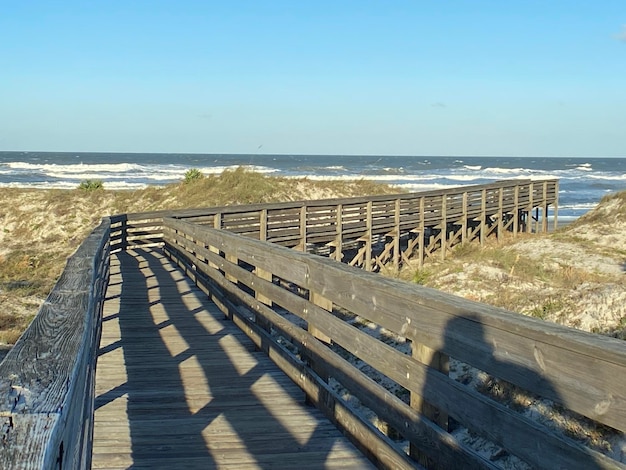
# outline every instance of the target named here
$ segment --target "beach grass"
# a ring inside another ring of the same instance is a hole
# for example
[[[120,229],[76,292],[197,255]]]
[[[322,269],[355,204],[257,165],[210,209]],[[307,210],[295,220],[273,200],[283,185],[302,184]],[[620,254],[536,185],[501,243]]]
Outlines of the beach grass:
[[[163,186],[151,186],[144,189],[111,191],[97,181],[85,182],[73,190],[51,189],[47,190],[0,188],[0,299],[3,308],[0,312],[0,343],[13,343],[26,328],[63,270],[67,257],[71,255],[90,231],[100,223],[101,218],[108,215],[166,209],[196,208],[229,205],[357,196],[361,195],[398,193],[396,188],[363,180],[351,181],[319,181],[269,176],[242,168],[236,168],[217,175],[204,176],[199,171],[190,173],[179,183]]]

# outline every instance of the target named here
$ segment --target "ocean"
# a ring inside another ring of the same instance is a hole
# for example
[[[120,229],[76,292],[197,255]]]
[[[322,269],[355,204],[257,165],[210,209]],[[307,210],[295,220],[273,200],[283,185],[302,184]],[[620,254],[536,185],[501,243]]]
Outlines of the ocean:
[[[218,174],[227,169],[245,166],[255,171],[270,175],[299,178],[334,180],[366,179],[398,186],[398,190],[411,192],[490,182],[506,179],[535,179],[556,178],[560,179],[559,220],[573,220],[594,207],[605,194],[626,190],[626,158],[555,158],[533,157],[449,157],[403,156],[283,155],[253,154],[243,155],[225,154],[88,153],[81,152],[0,152],[0,187],[74,189],[85,179],[102,180],[106,189],[139,189],[149,185],[163,185],[180,181],[188,169],[197,168],[205,174]]]

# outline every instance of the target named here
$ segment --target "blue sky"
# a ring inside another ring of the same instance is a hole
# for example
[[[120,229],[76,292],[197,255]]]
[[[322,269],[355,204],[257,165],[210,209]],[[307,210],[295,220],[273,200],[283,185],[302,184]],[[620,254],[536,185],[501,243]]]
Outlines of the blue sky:
[[[2,3],[0,18],[0,150],[324,154],[534,156],[626,156],[626,1],[416,1],[160,1],[26,1]]]

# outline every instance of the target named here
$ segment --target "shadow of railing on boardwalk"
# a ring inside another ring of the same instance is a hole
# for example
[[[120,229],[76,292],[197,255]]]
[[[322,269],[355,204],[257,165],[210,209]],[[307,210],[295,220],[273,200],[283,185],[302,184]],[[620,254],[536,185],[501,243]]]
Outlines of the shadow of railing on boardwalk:
[[[139,273],[139,259],[144,260],[155,275],[154,287],[148,286],[148,279],[139,275],[130,283],[125,279],[122,285],[119,319],[122,340],[114,346],[123,348],[128,383],[96,398],[96,406],[101,407],[128,392],[128,415],[132,448],[132,458],[135,466],[171,466],[175,457],[190,458],[204,466],[216,466],[220,457],[208,449],[207,442],[212,436],[206,430],[217,420],[226,420],[239,439],[250,459],[262,467],[269,465],[267,451],[268,446],[279,451],[282,458],[271,467],[295,466],[297,453],[312,450],[324,462],[338,439],[327,436],[326,424],[318,423],[308,437],[300,431],[297,436],[272,414],[263,403],[259,392],[254,390],[254,385],[269,378],[268,371],[259,363],[242,372],[241,366],[233,362],[223,343],[236,343],[233,349],[253,350],[253,343],[243,344],[227,330],[218,327],[210,333],[196,315],[207,315],[203,308],[191,309],[185,305],[182,295],[198,295],[191,292],[180,292],[170,280],[175,273],[182,275],[176,268],[164,269],[158,252],[138,250],[138,258],[124,252],[118,254],[122,273]],[[202,402],[202,396],[188,397],[181,364],[194,357],[202,376],[194,379],[206,381],[211,396]],[[160,334],[160,330],[174,327],[181,338],[188,346],[172,353]],[[168,420],[153,419],[148,411],[156,402],[170,407]],[[147,341],[150,345],[149,356],[158,358],[158,365],[147,368],[144,361]],[[151,310],[162,308],[167,320],[156,325]],[[159,297],[165,301],[149,302],[148,289],[160,289]],[[221,378],[239,370],[239,378],[237,384],[227,383]],[[136,328],[142,328],[141,342],[130,339],[137,334]],[[102,349],[101,354],[109,352],[111,347]],[[228,323],[222,315],[217,321]],[[214,345],[207,350],[206,342]],[[142,384],[138,392],[136,383]]]

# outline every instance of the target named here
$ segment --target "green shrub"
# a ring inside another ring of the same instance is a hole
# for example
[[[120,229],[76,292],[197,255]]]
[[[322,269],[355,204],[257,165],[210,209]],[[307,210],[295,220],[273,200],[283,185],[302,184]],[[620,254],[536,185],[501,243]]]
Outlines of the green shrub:
[[[414,273],[412,279],[414,283],[421,285],[425,285],[433,274],[429,271],[424,269],[417,269]]]
[[[104,185],[102,181],[100,180],[94,180],[86,179],[88,180],[84,180],[79,184],[78,189],[87,191],[91,191],[100,190],[104,189]]]
[[[204,177],[203,173],[198,169],[196,168],[192,168],[188,170],[187,170],[184,176],[184,181],[183,179],[184,184],[187,184],[203,179]]]

